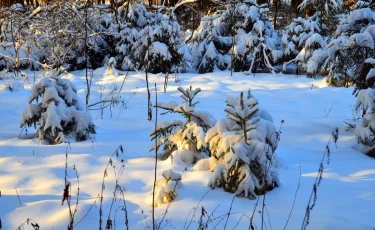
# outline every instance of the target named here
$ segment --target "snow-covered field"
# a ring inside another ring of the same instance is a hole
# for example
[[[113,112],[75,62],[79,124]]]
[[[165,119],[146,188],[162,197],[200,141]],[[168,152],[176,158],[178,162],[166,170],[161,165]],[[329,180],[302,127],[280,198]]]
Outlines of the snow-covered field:
[[[322,182],[317,193],[317,203],[311,214],[309,229],[373,229],[375,225],[374,215],[375,199],[375,159],[366,156],[357,150],[357,144],[353,129],[347,130],[348,126],[343,122],[353,117],[352,112],[355,99],[352,95],[352,88],[336,88],[328,86],[323,79],[309,79],[303,76],[258,74],[254,75],[234,74],[232,78],[229,72],[215,72],[210,74],[181,74],[177,83],[170,79],[167,92],[163,93],[164,76],[150,75],[153,102],[154,98],[154,83],[158,84],[158,101],[180,100],[177,87],[199,87],[203,90],[198,96],[197,110],[209,112],[217,119],[224,117],[225,99],[228,95],[237,96],[239,92],[251,89],[261,108],[268,110],[272,114],[277,128],[284,119],[280,143],[276,152],[284,166],[279,169],[281,186],[266,194],[266,229],[283,229],[292,206],[301,171],[300,185],[294,209],[286,229],[300,229],[307,204],[325,147],[335,126],[339,128],[339,139],[336,147],[331,145],[331,164],[325,166]],[[148,151],[152,145],[149,135],[154,125],[154,121],[147,121],[147,96],[145,75],[131,72],[125,82],[122,95],[127,103],[126,109],[114,108],[111,119],[109,109],[105,110],[103,119],[100,118],[100,111],[90,111],[98,130],[95,139],[82,142],[71,140],[71,144],[47,145],[37,139],[30,139],[34,131],[30,129],[19,136],[20,113],[27,105],[33,80],[33,73],[24,89],[12,92],[6,89],[4,81],[0,81],[0,216],[4,229],[15,229],[28,218],[34,219],[43,229],[66,229],[69,217],[67,204],[61,205],[64,183],[65,153],[68,152],[69,180],[72,184],[72,193],[76,194],[76,181],[73,166],[78,170],[80,183],[80,198],[76,222],[82,218],[96,201],[88,215],[77,225],[75,229],[97,229],[99,222],[99,207],[97,198],[101,191],[103,172],[110,156],[120,144],[125,152],[118,157],[125,160],[125,171],[119,182],[125,187],[130,229],[143,229],[150,226],[154,161],[154,153]],[[233,195],[218,188],[212,191],[206,185],[211,172],[193,171],[189,168],[182,176],[182,182],[177,199],[171,203],[162,226],[166,229],[186,229],[192,219],[189,229],[197,229],[202,205],[208,214],[213,213],[212,222],[207,226],[211,229],[223,229],[232,199]],[[234,198],[227,229],[247,229],[256,201],[244,198]],[[101,92],[109,91],[113,83],[114,77],[101,77],[106,69],[102,68],[95,71],[92,91],[91,102],[96,102]],[[85,95],[85,84],[84,71],[78,71],[65,76],[74,82],[79,90],[82,101]],[[103,219],[107,219],[113,188],[113,174],[110,170],[105,193]],[[261,228],[261,203],[255,213],[254,223],[257,229]],[[169,161],[159,162],[157,176],[161,176],[162,171],[172,167]],[[123,229],[123,214],[117,212],[116,228]],[[159,222],[168,205],[155,209]],[[172,118],[168,115],[158,117],[159,121]],[[174,171],[181,172],[183,167],[175,167]],[[116,83],[121,85],[121,75]]]

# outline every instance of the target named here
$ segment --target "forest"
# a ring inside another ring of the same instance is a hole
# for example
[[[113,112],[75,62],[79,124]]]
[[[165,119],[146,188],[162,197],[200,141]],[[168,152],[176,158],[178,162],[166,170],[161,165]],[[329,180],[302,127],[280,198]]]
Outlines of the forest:
[[[164,0],[0,0],[0,170],[0,230],[20,229],[200,229],[375,229],[373,210],[375,199],[375,2],[366,0]]]

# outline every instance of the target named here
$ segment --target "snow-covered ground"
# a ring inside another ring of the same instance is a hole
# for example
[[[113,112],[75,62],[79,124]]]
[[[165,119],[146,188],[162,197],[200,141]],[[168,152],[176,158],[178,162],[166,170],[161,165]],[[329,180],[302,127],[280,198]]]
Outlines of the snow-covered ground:
[[[309,229],[373,229],[375,225],[373,214],[375,203],[375,160],[358,151],[354,131],[343,122],[352,118],[355,99],[352,95],[352,88],[336,88],[328,86],[323,79],[309,79],[303,76],[258,74],[254,75],[234,74],[232,78],[229,72],[217,72],[209,74],[181,74],[177,83],[170,79],[167,92],[163,93],[164,76],[150,75],[153,102],[154,98],[154,83],[158,84],[158,101],[180,100],[177,87],[201,87],[202,91],[198,96],[197,110],[210,112],[217,120],[224,117],[225,99],[228,95],[237,96],[239,92],[251,89],[260,106],[272,113],[277,128],[284,119],[280,143],[276,152],[284,166],[279,171],[282,185],[266,194],[266,229],[283,229],[292,206],[301,171],[301,180],[294,209],[286,229],[300,229],[307,204],[326,144],[335,127],[339,127],[339,139],[336,147],[331,145],[331,164],[325,166],[322,182],[317,193],[317,203],[311,214]],[[30,129],[19,136],[20,113],[27,105],[34,74],[29,74],[29,80],[24,89],[12,92],[6,89],[4,81],[0,81],[0,216],[4,229],[15,229],[28,218],[34,219],[43,229],[67,229],[69,215],[67,204],[61,205],[64,184],[65,154],[68,150],[69,180],[72,184],[72,193],[76,194],[76,180],[72,169],[74,165],[78,171],[80,183],[80,198],[76,222],[80,220],[96,201],[88,215],[77,225],[75,229],[97,229],[99,222],[99,202],[97,198],[101,191],[103,172],[110,156],[120,144],[125,152],[118,157],[125,160],[125,171],[119,182],[125,187],[130,229],[142,229],[150,227],[154,160],[154,153],[148,151],[152,145],[149,135],[154,125],[154,121],[147,121],[147,95],[145,75],[131,72],[125,82],[122,96],[127,102],[126,109],[114,108],[111,119],[109,109],[105,110],[103,119],[100,118],[100,111],[90,111],[98,130],[95,139],[82,142],[71,140],[71,144],[48,145],[36,139],[30,139],[34,131]],[[189,229],[197,229],[202,205],[208,214],[214,214],[208,228],[223,229],[226,221],[223,217],[228,212],[233,195],[218,188],[212,191],[206,185],[211,172],[193,171],[189,168],[182,175],[182,182],[177,199],[171,203],[162,226],[166,229],[186,229],[192,219]],[[235,198],[226,228],[247,229],[256,201],[244,198]],[[106,93],[114,82],[114,76],[102,77],[105,69],[101,68],[95,71],[90,102],[97,102],[101,92]],[[110,170],[105,193],[103,219],[107,219],[113,188],[113,174]],[[84,71],[77,71],[65,76],[74,82],[79,90],[82,101],[85,95]],[[261,205],[258,205],[254,221],[256,228],[261,229]],[[169,161],[159,162],[157,176],[161,176],[162,171],[172,167]],[[156,208],[156,216],[160,222],[168,205]],[[123,214],[117,211],[116,228],[123,229]],[[170,115],[158,116],[159,121],[171,119]],[[174,171],[181,172],[184,168],[175,166]],[[121,85],[121,74],[116,83]]]

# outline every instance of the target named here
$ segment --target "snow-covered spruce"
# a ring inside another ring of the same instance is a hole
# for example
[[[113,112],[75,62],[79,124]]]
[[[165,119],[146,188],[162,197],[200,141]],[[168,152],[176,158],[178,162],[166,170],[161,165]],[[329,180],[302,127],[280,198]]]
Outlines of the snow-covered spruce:
[[[205,165],[209,168],[214,168],[212,177],[209,183],[210,187],[223,187],[226,191],[230,192],[253,199],[258,194],[262,194],[272,189],[280,184],[278,175],[275,168],[278,164],[275,152],[278,143],[279,133],[276,129],[271,115],[266,111],[259,109],[257,100],[251,94],[250,89],[246,98],[244,97],[242,91],[238,98],[229,96],[226,101],[228,107],[225,110],[227,117],[218,121],[214,127],[209,130],[206,135],[206,142],[209,146],[211,154],[211,158],[203,159],[196,164],[195,169],[200,168]]]
[[[170,11],[165,14],[158,12],[147,12],[145,6],[140,4],[134,4],[130,6],[128,14],[124,19],[127,25],[120,31],[120,41],[116,47],[118,53],[119,67],[123,70],[146,70],[153,73],[166,72],[184,72],[189,65],[187,62],[190,60],[190,52],[185,44],[183,43],[179,25],[173,12]]]
[[[71,135],[79,141],[86,140],[89,136],[89,134],[95,134],[95,126],[89,113],[80,105],[77,90],[73,84],[69,80],[60,78],[57,74],[53,74],[49,77],[45,77],[33,86],[31,94],[29,98],[29,106],[22,112],[20,126],[22,127],[27,126],[29,127],[34,125],[37,130],[38,139],[47,140],[54,144],[63,143],[68,136]],[[40,97],[42,101],[38,103]],[[36,100],[36,104],[31,103]]]
[[[357,88],[362,89],[373,86],[374,82],[372,78],[369,82],[367,76],[368,72],[371,68],[365,61],[366,59],[374,57],[375,53],[374,49],[375,27],[375,12],[368,8],[360,8],[367,5],[365,3],[354,6],[359,8],[352,12],[343,15],[335,32],[334,37],[327,46],[327,58],[324,64],[328,71],[328,79],[329,83],[339,86],[346,86],[352,82],[355,82]]]
[[[151,151],[156,149],[157,152],[161,146],[163,150],[159,155],[159,158],[163,159],[170,158],[172,165],[190,165],[194,163],[198,160],[208,156],[208,150],[206,147],[205,138],[205,134],[208,129],[213,126],[214,122],[209,114],[195,111],[195,106],[199,103],[194,100],[196,96],[201,90],[200,88],[194,89],[190,86],[188,89],[178,88],[181,93],[182,103],[178,104],[173,101],[166,103],[158,102],[156,106],[166,111],[162,114],[169,113],[177,113],[186,119],[182,120],[173,120],[170,122],[163,121],[157,125],[157,128],[153,130],[150,135],[152,141],[157,141]],[[168,203],[172,201],[176,198],[181,175],[170,169],[163,172],[162,176],[163,177],[156,182],[155,197],[155,201],[154,206],[157,207],[164,203]]]
[[[318,33],[314,33],[305,41],[305,46],[296,57],[296,58],[288,62],[284,63],[283,69],[285,70],[287,65],[292,62],[296,62],[297,66],[297,73],[302,72],[306,73],[308,77],[313,77],[320,73],[323,69],[324,63],[328,55],[326,49],[326,42],[324,38]]]
[[[357,96],[356,103],[356,107],[355,107],[357,111],[361,109],[362,111],[362,118],[358,124],[356,125],[355,132],[359,143],[366,145],[371,146],[371,147],[375,145],[375,90],[371,88],[363,89],[359,91]]]
[[[117,54],[116,56],[118,68],[124,70],[134,70],[134,64],[131,57],[132,51],[132,46],[136,41],[138,37],[139,31],[145,28],[147,24],[148,13],[146,9],[143,5],[139,4],[133,4],[129,6],[128,15],[124,11],[122,14],[122,20],[126,21],[127,25],[120,31],[119,41],[116,45],[116,50]]]
[[[333,18],[329,16],[331,16],[336,13],[339,12],[342,8],[343,0],[303,0],[299,6],[298,5],[299,10],[302,10],[308,8],[319,15],[319,17],[327,19],[328,18]]]
[[[282,49],[283,53],[282,60],[285,62],[294,59],[300,52],[304,47],[307,39],[315,33],[320,33],[327,29],[325,25],[321,23],[321,21],[317,14],[313,15],[313,16],[306,19],[300,17],[293,19],[292,23],[285,27],[282,31]]]
[[[223,70],[231,67],[235,71],[246,71],[250,69],[255,72],[258,67],[272,69],[271,65],[273,61],[279,58],[281,53],[279,49],[279,40],[267,16],[268,9],[263,5],[259,5],[254,1],[237,1],[226,4],[224,10],[216,12],[214,15],[203,17],[200,25],[190,41],[189,45],[191,46],[194,60],[193,66],[201,73],[211,72],[217,68]]]
[[[181,97],[183,100],[181,104],[171,101],[167,103],[158,102],[156,106],[166,111],[165,113],[177,113],[186,119],[182,120],[173,120],[169,122],[163,121],[157,124],[157,128],[152,130],[150,136],[152,141],[157,137],[157,144],[151,150],[159,149],[161,146],[163,151],[158,155],[162,159],[171,158],[172,164],[180,164],[184,163],[191,164],[208,155],[208,149],[206,148],[205,137],[206,131],[213,126],[214,122],[211,116],[207,113],[195,111],[195,108],[198,102],[194,100],[196,96],[201,90],[200,88],[194,89],[190,88],[186,89],[179,87],[178,89],[181,93]]]

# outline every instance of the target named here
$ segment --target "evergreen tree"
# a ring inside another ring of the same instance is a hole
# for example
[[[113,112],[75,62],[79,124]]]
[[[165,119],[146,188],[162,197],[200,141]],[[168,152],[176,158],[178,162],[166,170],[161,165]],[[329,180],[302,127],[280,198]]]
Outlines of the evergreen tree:
[[[193,163],[207,155],[207,151],[205,143],[205,133],[213,124],[211,116],[207,113],[195,111],[195,108],[198,102],[194,100],[197,94],[201,91],[200,88],[194,89],[191,87],[186,90],[179,86],[178,90],[180,91],[183,101],[180,105],[173,101],[166,103],[158,102],[157,107],[166,111],[166,113],[177,113],[186,119],[184,120],[174,120],[170,122],[163,122],[159,123],[157,128],[152,131],[150,135],[153,141],[156,137],[158,142],[156,146],[157,150],[162,146],[163,152],[159,155],[163,159],[172,156],[173,162],[177,164],[182,162]]]
[[[343,1],[341,0],[303,0],[299,6],[298,7],[300,10],[308,8],[318,15],[321,19],[326,20],[331,16],[333,15],[341,10]]]
[[[117,47],[119,54],[117,58],[119,61],[119,67],[124,70],[146,70],[153,73],[165,72],[181,72],[186,70],[186,56],[189,55],[183,53],[187,51],[181,37],[180,27],[173,12],[169,11],[166,15],[159,12],[148,12],[144,6],[139,4],[133,4],[130,8],[126,21],[128,26],[121,31],[121,39]]]
[[[355,129],[355,133],[357,137],[358,143],[360,143],[371,147],[365,150],[366,154],[370,156],[375,157],[375,152],[373,148],[375,144],[375,90],[372,88],[363,89],[359,90],[356,101],[356,110],[362,110],[362,117],[358,124],[356,125]],[[374,68],[369,72],[372,72],[371,76],[375,74],[375,70]],[[371,61],[374,66],[375,60],[373,58]]]
[[[132,61],[135,59],[132,53],[132,47],[138,41],[140,31],[144,29],[148,24],[150,20],[150,14],[146,9],[144,5],[138,4],[131,4],[129,8],[128,14],[123,14],[121,18],[121,22],[122,20],[126,26],[123,27],[120,32],[120,39],[116,46],[116,50],[118,54],[116,57],[117,58],[118,68],[124,70],[134,70],[136,64]]]
[[[229,96],[226,101],[227,105],[225,111],[227,114],[227,118],[218,121],[215,126],[208,131],[206,137],[206,141],[209,145],[212,156],[211,159],[204,159],[197,163],[197,167],[206,164],[213,168],[214,173],[209,183],[210,187],[223,187],[226,191],[254,199],[257,194],[262,194],[274,187],[279,185],[278,173],[274,170],[277,165],[277,158],[274,152],[276,151],[279,134],[276,130],[271,115],[265,111],[259,109],[257,100],[251,94],[250,89],[246,98],[243,93],[237,98]]]
[[[368,82],[366,78],[367,74],[370,69],[368,64],[366,64],[365,60],[374,56],[375,20],[375,13],[369,8],[360,8],[368,6],[368,4],[359,2],[355,7],[359,7],[352,12],[343,15],[335,32],[334,37],[328,45],[327,48],[328,57],[325,63],[329,72],[329,77],[328,79],[331,84],[347,86],[351,82],[355,82],[358,89],[362,89],[373,86],[373,82]]]
[[[48,140],[52,143],[56,144],[64,142],[66,137],[71,135],[79,141],[88,139],[90,134],[95,134],[95,126],[89,114],[80,103],[75,86],[68,80],[57,76],[62,73],[62,69],[58,71],[53,71],[49,77],[45,77],[33,86],[29,101],[29,105],[22,113],[20,126],[22,127],[26,126],[30,127],[34,125],[37,129],[37,134],[40,140]],[[40,97],[42,101],[38,103]],[[36,100],[36,104],[31,103]]]
[[[325,25],[321,23],[320,19],[315,13],[315,15],[306,19],[300,17],[293,19],[292,23],[285,27],[282,31],[282,37],[283,55],[282,59],[284,62],[289,61],[295,58],[304,47],[307,39],[316,33],[320,34],[327,29]]]
[[[193,66],[201,73],[212,72],[216,68],[223,70],[227,68],[229,64],[229,56],[224,53],[229,51],[229,40],[222,37],[224,36],[219,36],[220,33],[219,28],[220,27],[214,26],[220,15],[213,15],[213,16],[202,17],[201,23],[191,40],[190,44],[192,51],[194,59]],[[222,47],[227,47],[224,52],[216,47],[224,48]]]
[[[325,61],[328,55],[326,51],[326,43],[323,37],[319,33],[315,33],[306,40],[305,46],[297,56],[295,59],[299,68],[306,72],[308,77],[313,77],[320,73],[324,65],[324,61]]]
[[[192,52],[196,54],[195,59],[195,67],[201,73],[208,72],[212,72],[215,67],[222,70],[229,67],[235,71],[242,71],[251,69],[254,73],[258,67],[273,70],[272,63],[277,60],[280,55],[279,48],[279,40],[267,15],[268,9],[265,5],[259,5],[254,1],[244,1],[240,0],[228,2],[225,6],[225,9],[217,12],[213,15],[203,18],[199,27],[191,40],[190,44],[192,48]]]

